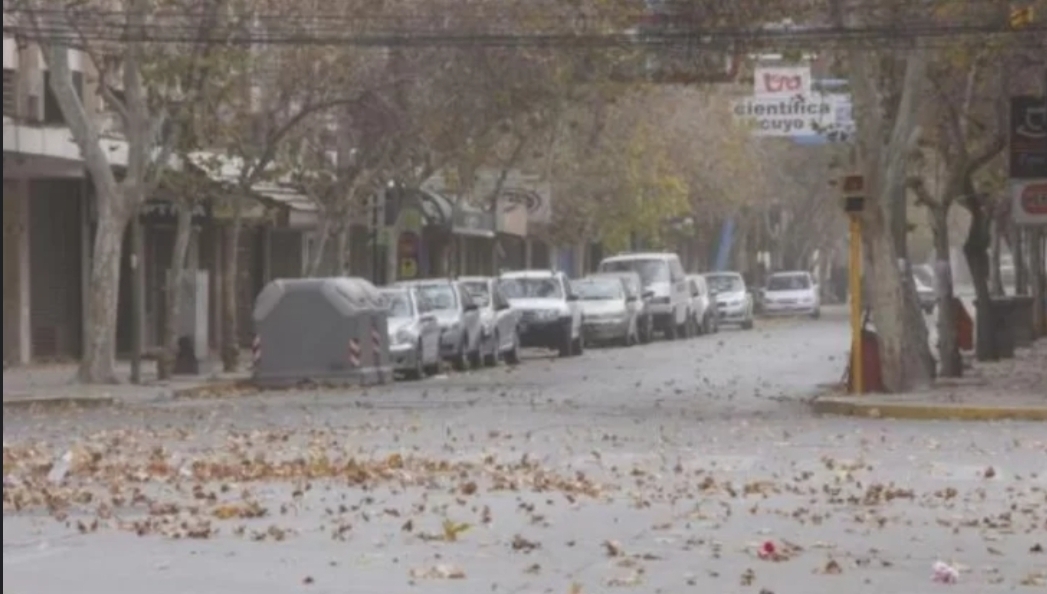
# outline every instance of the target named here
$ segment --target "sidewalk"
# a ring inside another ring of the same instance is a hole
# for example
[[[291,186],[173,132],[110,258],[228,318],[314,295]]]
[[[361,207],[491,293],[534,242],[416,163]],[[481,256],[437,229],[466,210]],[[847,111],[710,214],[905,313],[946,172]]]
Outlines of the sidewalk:
[[[1019,349],[1015,358],[991,363],[974,362],[972,368],[966,369],[964,378],[944,378],[928,391],[912,394],[873,394],[861,396],[833,395],[817,398],[812,404],[815,411],[824,414],[930,420],[1000,420],[1004,419],[1038,421],[1047,421],[1047,340],[1041,339],[1028,349]]]
[[[143,365],[142,385],[133,385],[126,380],[130,375],[130,365],[126,362],[118,362],[117,373],[124,383],[113,385],[81,385],[76,382],[77,365],[73,363],[45,364],[4,369],[3,377],[3,408],[45,406],[75,406],[86,407],[119,404],[139,404],[172,398],[178,394],[238,381],[249,377],[246,372],[232,374],[218,373],[196,376],[179,376],[167,381],[157,381],[154,364]]]

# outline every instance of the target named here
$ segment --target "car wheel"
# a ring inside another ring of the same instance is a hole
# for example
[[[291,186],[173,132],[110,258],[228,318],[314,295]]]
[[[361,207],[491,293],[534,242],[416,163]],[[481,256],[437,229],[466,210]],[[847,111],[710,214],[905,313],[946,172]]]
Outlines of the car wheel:
[[[741,328],[744,330],[751,330],[754,326],[754,321],[752,315],[748,316],[741,324]]]
[[[484,366],[491,367],[497,366],[498,362],[499,349],[500,345],[500,338],[496,332],[492,339],[492,347],[490,352],[484,355]]]
[[[463,337],[458,350],[452,359],[451,363],[454,370],[459,371],[463,371],[467,368],[468,364],[467,348],[466,339]]]
[[[638,333],[639,342],[642,344],[646,344],[651,341],[652,325],[650,316],[645,316],[640,326]]]
[[[504,358],[507,364],[512,365],[517,365],[520,363],[519,340],[517,333],[514,331],[511,349],[505,353]]]
[[[562,327],[560,343],[558,353],[559,357],[568,357],[572,354],[573,342],[571,334],[571,325],[568,323]]]
[[[584,350],[584,334],[580,331],[578,336],[572,340],[571,347],[571,356],[579,356],[583,354]]]
[[[483,363],[483,342],[482,338],[478,338],[476,351],[470,352],[468,358],[470,366],[475,369],[481,367]]]
[[[810,315],[811,318],[816,320],[820,318],[820,309],[816,308]]]
[[[415,380],[419,380],[424,378],[426,373],[425,369],[424,352],[421,339],[419,341],[417,347],[417,351],[413,368],[406,373],[408,379]]]

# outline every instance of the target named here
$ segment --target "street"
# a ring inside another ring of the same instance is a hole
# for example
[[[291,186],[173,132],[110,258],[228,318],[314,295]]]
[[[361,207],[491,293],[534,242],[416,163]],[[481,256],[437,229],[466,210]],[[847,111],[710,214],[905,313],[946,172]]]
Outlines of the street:
[[[764,594],[883,593],[1043,591],[1047,582],[1047,441],[1041,424],[966,424],[813,417],[803,401],[842,376],[849,337],[844,308],[825,307],[822,319],[761,320],[754,329],[626,348],[592,349],[574,360],[527,352],[524,364],[354,391],[298,391],[74,411],[17,411],[4,414],[4,591],[12,593],[95,592],[305,592],[379,594],[409,591],[471,593],[715,592]],[[932,584],[932,565],[941,560],[959,572],[956,584]]]

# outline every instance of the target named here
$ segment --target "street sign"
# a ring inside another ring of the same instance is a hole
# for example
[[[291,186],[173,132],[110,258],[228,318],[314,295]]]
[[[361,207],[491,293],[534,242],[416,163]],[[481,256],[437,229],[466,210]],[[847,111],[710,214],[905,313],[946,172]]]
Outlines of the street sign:
[[[1022,180],[1041,179],[1047,174],[1047,105],[1042,97],[1026,96],[1011,97],[1009,136],[1009,178]]]
[[[1011,212],[1014,222],[1019,225],[1047,225],[1047,179],[1032,181],[1014,181],[1011,185]]]

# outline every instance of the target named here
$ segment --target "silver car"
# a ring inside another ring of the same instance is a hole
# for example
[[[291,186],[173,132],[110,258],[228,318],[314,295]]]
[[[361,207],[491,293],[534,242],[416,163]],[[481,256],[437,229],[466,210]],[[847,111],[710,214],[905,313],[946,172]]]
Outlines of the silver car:
[[[706,334],[717,332],[719,323],[715,296],[710,290],[704,275],[688,275],[692,296],[692,309],[693,323],[696,328],[697,334]]]
[[[572,281],[572,290],[578,297],[583,316],[583,331],[588,343],[615,343],[626,346],[631,346],[639,341],[637,297],[628,295],[622,278],[595,276]]]
[[[498,280],[490,277],[461,277],[457,281],[479,307],[483,343],[482,354],[484,365],[495,366],[500,359],[512,365],[518,364],[520,359],[517,327],[521,313],[513,309],[501,290]]]
[[[650,342],[653,336],[654,326],[652,309],[650,303],[654,295],[652,291],[643,289],[643,284],[638,272],[599,272],[588,276],[591,278],[616,278],[622,281],[625,289],[630,309],[636,310],[638,331],[637,336],[641,344],[646,344]]]
[[[433,314],[441,330],[440,350],[442,358],[450,362],[454,369],[461,371],[470,366],[477,367],[481,366],[482,331],[478,306],[456,281],[444,279],[431,279],[398,283],[394,286],[410,288],[414,290],[421,313]]]
[[[419,309],[415,292],[409,289],[391,288],[384,288],[380,291],[386,301],[388,312],[388,330],[391,360],[395,370],[404,373],[409,379],[419,379],[438,372],[441,360],[440,351],[440,328],[435,316],[428,313],[422,313]]]
[[[754,300],[752,295],[748,290],[742,274],[735,272],[717,272],[704,274],[710,290],[715,292],[720,324],[738,324],[743,329],[752,329],[754,322]]]

